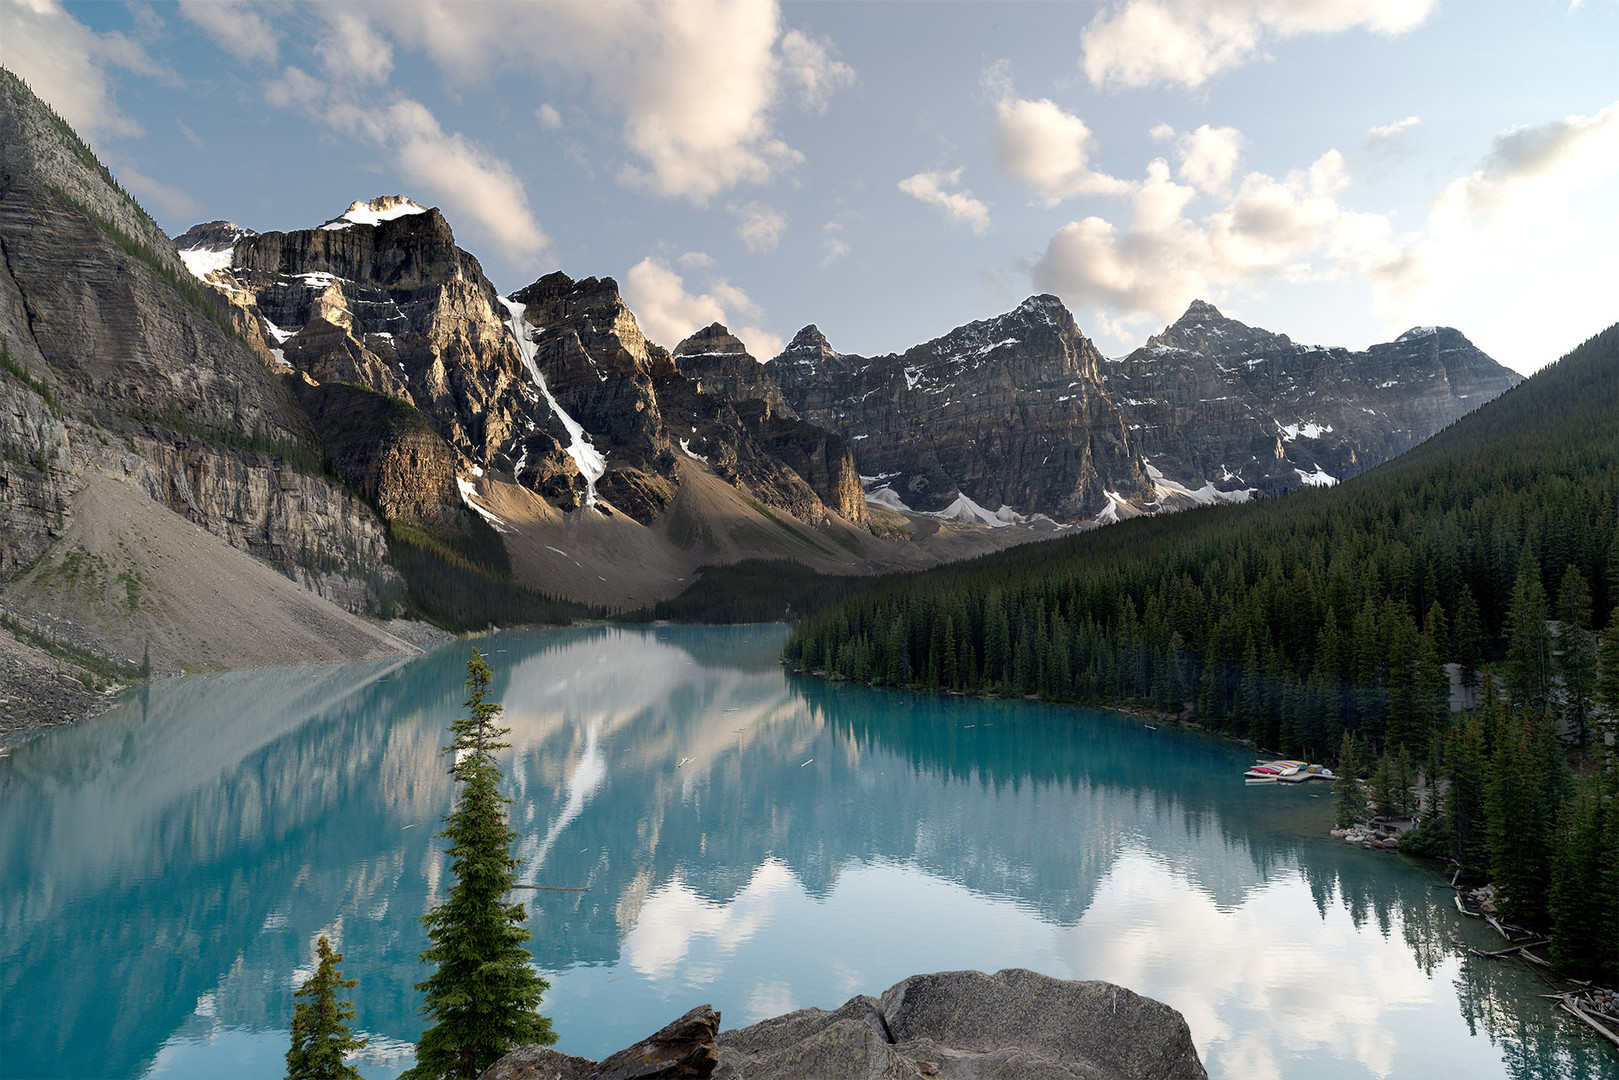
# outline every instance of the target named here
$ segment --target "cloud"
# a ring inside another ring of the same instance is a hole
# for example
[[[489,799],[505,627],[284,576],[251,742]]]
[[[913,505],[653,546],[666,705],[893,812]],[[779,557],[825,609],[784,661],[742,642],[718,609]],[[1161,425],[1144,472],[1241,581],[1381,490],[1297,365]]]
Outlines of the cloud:
[[[335,86],[290,65],[263,87],[267,102],[278,107],[293,108],[344,135],[390,150],[402,180],[446,209],[453,224],[469,222],[507,258],[520,262],[532,262],[549,242],[531,211],[523,181],[509,163],[458,132],[446,132],[430,109],[415,100],[401,97],[385,107],[373,105],[353,95],[353,87]]]
[[[849,243],[842,237],[843,225],[836,221],[829,221],[822,228],[823,237],[822,244],[823,256],[819,265],[824,268],[848,255],[851,250]]]
[[[760,202],[752,202],[742,206],[733,205],[730,210],[738,216],[737,234],[749,251],[755,253],[769,252],[776,248],[787,226],[787,218],[780,212]]]
[[[959,187],[962,167],[949,171],[920,172],[900,181],[897,186],[903,192],[925,203],[943,210],[950,222],[968,224],[975,235],[982,235],[988,230],[990,223],[988,208],[967,189],[945,190]]]
[[[1374,142],[1387,142],[1401,137],[1411,128],[1421,124],[1420,118],[1414,115],[1386,125],[1375,126],[1369,129],[1367,133],[1368,139]]]
[[[787,85],[796,89],[800,105],[824,114],[833,94],[855,83],[855,70],[845,63],[832,58],[828,41],[815,39],[798,30],[790,30],[781,39],[782,76]]]
[[[563,125],[563,120],[558,110],[548,103],[542,103],[534,112],[543,129],[550,130],[559,130]]]
[[[1180,136],[1176,143],[1181,162],[1178,173],[1181,179],[1208,194],[1221,195],[1228,193],[1230,182],[1240,156],[1243,138],[1237,129],[1229,127],[1215,128],[1205,124],[1193,131]]]
[[[142,126],[117,108],[107,70],[117,68],[143,75],[164,75],[164,69],[151,59],[137,41],[117,32],[98,34],[71,17],[57,0],[0,0],[0,18],[5,32],[0,34],[0,63],[22,78],[88,140],[142,135]]]
[[[702,269],[712,267],[715,263],[714,258],[705,252],[688,252],[681,255],[678,260],[681,266],[688,269]]]
[[[430,111],[419,103],[405,99],[388,110],[388,129],[401,173],[410,183],[423,185],[454,213],[476,223],[508,258],[531,261],[549,242],[531,213],[522,181],[507,162],[487,152],[459,133],[445,133]]]
[[[158,214],[172,221],[195,222],[201,209],[200,204],[187,192],[178,187],[163,183],[144,174],[126,159],[113,155],[108,162],[121,183],[147,207],[156,209]]]
[[[690,0],[679,4],[648,1],[549,5],[464,5],[440,1],[389,5],[385,23],[399,42],[421,49],[448,75],[467,82],[484,81],[495,67],[514,67],[531,71],[538,65],[588,79],[596,96],[624,115],[621,138],[637,161],[620,170],[620,181],[649,192],[702,204],[741,184],[764,184],[803,160],[776,132],[772,111],[788,92],[813,109],[853,78],[850,68],[832,59],[825,45],[796,30],[782,34],[780,11],[774,0]]]
[[[329,76],[336,80],[380,85],[387,81],[393,70],[393,46],[374,29],[368,18],[357,10],[329,7],[321,9],[325,29],[318,35],[314,48]]]
[[[249,4],[235,0],[181,0],[180,11],[184,17],[202,29],[211,40],[240,61],[273,64],[278,58],[279,39],[275,30]]]
[[[762,310],[747,294],[722,278],[711,280],[707,293],[695,294],[687,291],[684,279],[662,260],[649,255],[629,270],[624,279],[624,294],[644,332],[651,339],[671,349],[694,331],[713,322],[725,323],[757,359],[767,359],[779,354],[784,344],[782,338],[755,324],[764,316]],[[747,325],[732,324],[747,319]]]
[[[1216,295],[1241,281],[1261,279],[1310,280],[1356,270],[1374,276],[1403,258],[1388,217],[1345,210],[1337,200],[1350,181],[1341,154],[1332,149],[1308,166],[1279,179],[1257,171],[1246,175],[1232,196],[1199,221],[1186,212],[1200,194],[1216,191],[1209,178],[1224,181],[1224,152],[1212,156],[1219,167],[1182,168],[1182,179],[1195,178],[1200,186],[1176,183],[1164,158],[1153,160],[1132,199],[1132,220],[1123,229],[1097,216],[1070,223],[1057,230],[1033,269],[1035,287],[1061,296],[1072,305],[1106,308],[1114,320],[1150,315],[1167,320],[1176,317],[1194,297]],[[1216,140],[1222,147],[1240,145],[1240,134],[1227,128]],[[1193,152],[1185,160],[1199,161]]]
[[[1266,41],[1310,34],[1332,34],[1360,28],[1391,36],[1405,33],[1424,23],[1437,0],[1124,0],[1099,13],[1081,33],[1081,66],[1093,85],[1135,87],[1169,83],[1197,87],[1218,74],[1263,57]]]
[[[1532,218],[1564,206],[1573,191],[1595,189],[1619,172],[1619,101],[1591,116],[1571,116],[1539,125],[1516,128],[1495,137],[1490,153],[1473,173],[1453,181],[1437,199],[1430,217],[1430,230],[1441,232],[1480,220],[1499,223],[1506,218]]]
[[[997,163],[1001,169],[1027,182],[1049,207],[1075,195],[1121,195],[1130,192],[1131,184],[1092,169],[1089,162],[1095,140],[1082,119],[1066,112],[1049,99],[1023,100],[1007,96],[998,101],[994,135]]]

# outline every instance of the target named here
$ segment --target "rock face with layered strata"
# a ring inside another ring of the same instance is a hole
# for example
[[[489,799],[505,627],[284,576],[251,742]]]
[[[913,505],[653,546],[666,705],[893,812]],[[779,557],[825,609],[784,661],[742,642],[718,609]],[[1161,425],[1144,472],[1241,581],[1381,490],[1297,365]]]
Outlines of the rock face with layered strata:
[[[0,576],[32,561],[65,532],[72,498],[94,474],[133,482],[171,509],[350,607],[365,610],[376,598],[372,583],[386,575],[383,525],[361,499],[321,471],[320,441],[280,378],[234,333],[224,304],[199,286],[156,225],[121,190],[66,124],[9,72],[0,72],[0,346],[5,356],[0,434],[0,518],[6,522],[6,542],[0,546]]]
[[[1023,514],[1044,513],[1066,520],[1095,516],[1109,504],[1108,491],[1146,502],[1152,490],[1119,412],[1102,385],[1102,358],[1055,296],[1035,296],[998,318],[971,323],[902,353],[873,358],[837,353],[815,326],[805,327],[770,365],[788,401],[804,418],[841,434],[852,443],[861,474],[880,478],[912,509],[939,511],[963,495],[991,512],[1006,505]]]
[[[1106,387],[1121,408],[1138,451],[1157,469],[1192,489],[1211,482],[1221,488],[1250,487],[1271,495],[1307,484],[1325,484],[1356,475],[1418,444],[1456,419],[1522,381],[1520,376],[1492,360],[1453,328],[1424,327],[1361,352],[1294,343],[1289,337],[1226,318],[1212,305],[1197,300],[1181,318],[1125,358],[1106,366]]]

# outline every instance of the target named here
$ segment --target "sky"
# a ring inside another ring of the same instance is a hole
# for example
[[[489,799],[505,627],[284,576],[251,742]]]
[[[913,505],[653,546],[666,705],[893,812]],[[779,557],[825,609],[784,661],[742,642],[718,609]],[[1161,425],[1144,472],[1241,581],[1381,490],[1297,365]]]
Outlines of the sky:
[[[62,113],[170,234],[219,218],[262,231],[317,226],[359,199],[398,193],[438,208],[504,294],[551,272],[615,278],[649,337],[668,347],[711,320],[727,323],[762,360],[811,322],[842,352],[897,352],[1046,291],[1060,296],[1105,355],[1121,357],[1202,298],[1232,317],[1308,343],[1362,348],[1418,325],[1454,325],[1500,362],[1529,374],[1619,317],[1619,0],[1110,0],[1104,3],[778,3],[773,0],[638,2],[100,3],[0,0],[0,59]]]

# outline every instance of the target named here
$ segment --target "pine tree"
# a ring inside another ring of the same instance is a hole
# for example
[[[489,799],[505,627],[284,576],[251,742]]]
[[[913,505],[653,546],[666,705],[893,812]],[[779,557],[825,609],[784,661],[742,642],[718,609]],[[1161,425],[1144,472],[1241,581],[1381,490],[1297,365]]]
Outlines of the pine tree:
[[[1339,779],[1334,783],[1336,808],[1336,825],[1340,828],[1349,828],[1368,817],[1368,809],[1365,791],[1360,781],[1361,761],[1358,746],[1353,736],[1347,730],[1343,735],[1339,750],[1337,773]]]
[[[437,965],[435,973],[416,987],[425,994],[422,1010],[433,1022],[417,1043],[417,1064],[404,1075],[414,1080],[473,1079],[514,1046],[556,1041],[550,1021],[537,1012],[548,983],[530,967],[524,905],[506,903],[518,864],[509,852],[517,834],[508,827],[504,797],[498,793],[499,770],[494,755],[508,729],[495,726],[502,706],[485,700],[493,673],[476,649],[468,663],[466,715],[451,722],[452,742],[444,751],[452,756],[451,773],[461,790],[441,836],[448,840],[455,882],[446,901],[422,917],[431,943],[420,960]]]
[[[1551,641],[1545,625],[1548,617],[1547,603],[1537,567],[1531,563],[1524,566],[1514,586],[1508,618],[1509,637],[1507,687],[1510,700],[1514,706],[1528,705],[1540,708],[1548,703],[1551,684]]]
[[[1559,621],[1558,668],[1562,681],[1559,703],[1563,720],[1573,729],[1578,746],[1585,747],[1588,742],[1588,731],[1596,679],[1596,637],[1591,631],[1591,596],[1586,582],[1577,567],[1571,565],[1566,572],[1559,591],[1557,617]]]
[[[1610,730],[1619,726],[1619,607],[1616,607],[1602,636],[1596,655],[1597,676],[1593,686],[1593,694],[1602,707],[1601,723]]]
[[[368,1039],[353,1036],[347,1024],[356,1015],[351,1002],[339,998],[339,991],[357,986],[357,980],[343,978],[338,966],[344,954],[333,952],[327,938],[321,935],[317,944],[318,963],[315,971],[294,994],[296,1002],[291,1024],[291,1047],[286,1055],[288,1080],[359,1080],[360,1074],[356,1068],[343,1062],[344,1056],[367,1045]]]

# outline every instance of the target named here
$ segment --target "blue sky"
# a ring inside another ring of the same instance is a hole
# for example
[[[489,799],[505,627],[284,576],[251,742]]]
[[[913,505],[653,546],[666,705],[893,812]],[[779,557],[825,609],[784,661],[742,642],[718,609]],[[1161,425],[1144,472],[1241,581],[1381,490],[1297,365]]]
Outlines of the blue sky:
[[[1361,347],[1421,324],[1453,324],[1503,363],[1530,372],[1619,317],[1619,1],[1611,0],[1119,0],[1107,3],[791,3],[691,0],[669,3],[86,4],[0,0],[0,60],[59,108],[170,233],[219,217],[262,231],[318,225],[357,199],[398,192],[439,207],[503,293],[552,270],[617,278],[650,337],[666,345],[718,318],[765,358],[804,324],[816,322],[838,349],[869,354],[901,349],[1045,291],[1061,296],[1107,355],[1126,353],[1200,297],[1241,319],[1307,342]]]

